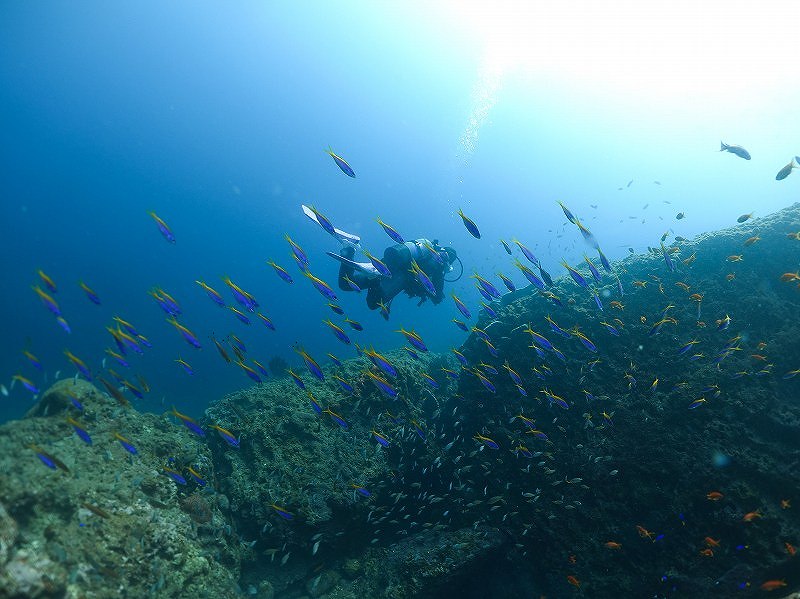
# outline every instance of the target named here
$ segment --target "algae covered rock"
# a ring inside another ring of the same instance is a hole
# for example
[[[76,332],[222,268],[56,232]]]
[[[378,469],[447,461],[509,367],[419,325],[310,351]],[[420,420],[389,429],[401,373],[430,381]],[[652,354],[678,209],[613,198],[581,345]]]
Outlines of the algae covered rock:
[[[195,597],[236,597],[241,549],[237,536],[228,529],[227,516],[219,512],[212,485],[178,484],[163,474],[166,466],[182,471],[190,465],[213,482],[213,467],[207,445],[190,435],[184,427],[163,417],[125,408],[84,381],[66,380],[55,384],[23,420],[0,425],[0,495],[4,499],[0,519],[0,563],[7,561],[0,574],[0,597],[119,597],[123,588],[128,596]],[[66,419],[67,415],[81,426],[81,435]],[[135,449],[136,454],[125,448],[116,433]]]
[[[75,409],[76,401],[80,404],[84,401],[101,400],[101,394],[92,384],[82,379],[72,378],[58,381],[46,390],[32,408],[26,413],[25,417],[48,416],[63,414]]]
[[[8,560],[18,537],[18,527],[16,521],[9,515],[4,506],[0,502],[0,567],[2,567]]]
[[[66,589],[67,576],[64,567],[55,563],[40,551],[34,544],[32,547],[18,550],[0,573],[0,598],[7,599],[22,597],[36,599],[61,597]]]

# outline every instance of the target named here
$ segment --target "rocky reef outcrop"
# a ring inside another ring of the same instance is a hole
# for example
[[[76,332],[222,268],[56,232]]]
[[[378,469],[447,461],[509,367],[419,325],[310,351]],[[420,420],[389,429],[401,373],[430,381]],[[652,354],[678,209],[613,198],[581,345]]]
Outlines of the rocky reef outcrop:
[[[205,435],[194,434],[175,414],[142,414],[78,379],[63,380],[45,393],[24,419],[0,425],[0,597],[366,597],[402,598],[562,596],[759,596],[766,581],[785,581],[787,593],[800,586],[800,568],[794,547],[800,546],[800,324],[800,291],[791,276],[800,256],[800,205],[767,217],[691,240],[674,238],[647,253],[620,260],[585,288],[566,276],[543,292],[531,287],[502,297],[492,316],[482,314],[459,353],[445,356],[409,349],[376,354],[366,351],[321,373],[275,379],[214,401],[196,424]],[[588,282],[594,278],[584,267],[577,270]]]

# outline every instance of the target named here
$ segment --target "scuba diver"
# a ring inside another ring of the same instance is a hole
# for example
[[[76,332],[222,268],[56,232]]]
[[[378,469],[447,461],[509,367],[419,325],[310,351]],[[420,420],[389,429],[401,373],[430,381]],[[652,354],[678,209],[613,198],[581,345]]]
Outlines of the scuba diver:
[[[341,260],[338,279],[339,288],[345,291],[354,291],[353,282],[358,288],[367,289],[367,306],[372,310],[379,308],[382,304],[387,308],[387,312],[383,317],[388,318],[388,308],[393,298],[402,291],[412,298],[419,297],[418,307],[430,298],[434,304],[439,304],[444,297],[443,290],[445,275],[453,270],[455,262],[459,260],[456,252],[453,248],[440,246],[437,240],[418,239],[387,247],[381,261],[392,275],[387,276],[371,271],[372,262],[363,264],[352,262],[355,252],[354,246],[345,246],[339,254],[346,260]]]
[[[361,247],[359,237],[334,228],[329,222],[321,221],[321,213],[302,205],[304,213],[344,245],[340,253],[327,252],[328,255],[340,262],[338,281],[339,288],[345,291],[367,290],[367,306],[372,310],[380,308],[382,316],[388,320],[391,301],[403,290],[409,297],[419,297],[419,306],[429,299],[435,304],[439,304],[444,297],[443,290],[444,283],[457,281],[463,274],[463,265],[452,247],[441,247],[437,240],[418,239],[395,244],[386,248],[382,259],[378,260]],[[368,258],[369,262],[358,262],[354,260],[357,248]],[[461,266],[458,276],[446,280],[446,275],[452,272],[456,263]]]

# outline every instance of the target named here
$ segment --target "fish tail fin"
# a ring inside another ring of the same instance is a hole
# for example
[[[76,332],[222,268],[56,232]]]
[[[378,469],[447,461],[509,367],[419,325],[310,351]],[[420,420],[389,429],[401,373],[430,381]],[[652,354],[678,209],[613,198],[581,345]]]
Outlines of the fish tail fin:
[[[729,147],[728,145],[721,141],[720,143],[721,145],[720,151],[724,151]]]

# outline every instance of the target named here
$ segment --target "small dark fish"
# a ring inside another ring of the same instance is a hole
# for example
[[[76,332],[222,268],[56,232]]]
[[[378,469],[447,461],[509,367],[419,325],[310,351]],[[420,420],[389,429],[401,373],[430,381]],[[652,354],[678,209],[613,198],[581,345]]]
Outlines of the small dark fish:
[[[353,170],[347,162],[342,158],[333,152],[330,146],[326,151],[332,158],[337,165],[343,173],[352,178],[355,178],[356,176]]]
[[[416,360],[420,360],[420,358],[417,352],[412,348],[407,346],[403,346],[403,348],[410,357]]]
[[[12,377],[12,379],[18,381],[29,391],[34,394],[39,394],[40,390],[34,383],[25,377],[24,378],[21,374],[17,374]]]
[[[552,287],[554,283],[552,278],[548,272],[542,268],[541,263],[537,265],[540,272],[541,277],[544,281],[547,286]]]
[[[306,389],[305,385],[302,379],[290,368],[285,371],[290,375],[290,376],[295,384],[302,390]]]
[[[462,220],[465,227],[471,235],[477,239],[481,238],[480,232],[476,224],[469,218],[465,215],[461,209],[459,209],[458,213]]]
[[[266,263],[273,268],[278,276],[285,282],[289,284],[293,284],[293,280],[290,274],[282,267],[274,262],[271,260]]]
[[[33,450],[42,463],[49,468],[55,470],[57,467],[56,463],[53,457],[42,449],[35,445],[29,445],[29,448]]]
[[[356,393],[354,387],[348,382],[340,377],[335,375],[334,378],[340,386],[346,393],[352,394]]]
[[[88,432],[84,429],[82,425],[69,416],[66,421],[73,427],[75,433],[88,445],[92,445],[92,440]]]
[[[207,484],[206,480],[202,477],[203,476],[191,467],[188,467],[187,469],[190,475],[196,484],[201,487],[205,487]]]
[[[365,373],[373,382],[380,392],[389,398],[393,399],[398,396],[398,392],[386,380],[370,371],[366,371]]]
[[[389,447],[390,443],[386,437],[380,433],[374,430],[371,431],[371,432],[374,439],[381,445],[385,447]]]
[[[101,518],[107,519],[112,518],[110,514],[97,506],[87,503],[82,503],[81,506],[91,512],[98,516],[103,517]]]
[[[501,273],[498,273],[498,277],[502,280],[505,285],[510,292],[514,292],[516,289],[516,287],[512,280],[507,277]]]
[[[572,212],[560,201],[558,201],[558,202],[562,209],[566,217],[572,224],[576,224],[576,218]]]
[[[678,213],[675,218],[677,219],[675,220],[680,220],[684,218],[685,216],[686,215],[682,212]]]
[[[321,414],[323,411],[323,409],[311,392],[307,392],[313,409],[317,414]]]
[[[115,387],[102,377],[98,377],[98,379],[103,385],[108,393],[121,405],[125,407],[130,405],[128,401],[119,390],[117,387]]]
[[[730,153],[734,154],[746,160],[750,160],[751,156],[747,150],[740,146],[734,145],[730,145],[720,142],[721,146],[720,151],[726,151]]]
[[[630,187],[632,185],[633,181],[634,180],[630,180],[627,184],[626,188],[627,187]]]
[[[167,224],[159,217],[152,211],[148,213],[153,219],[156,223],[159,230],[163,237],[170,243],[174,244],[176,240],[173,234]]]
[[[234,434],[227,430],[217,425],[211,425],[211,428],[215,429],[219,434],[230,446],[235,447],[239,447],[239,440]]]
[[[289,512],[283,508],[278,506],[272,503],[271,506],[283,519],[290,520],[294,519],[294,514]]]
[[[744,214],[737,218],[737,223],[743,223],[752,218],[753,214],[754,213],[750,213],[748,214]]]
[[[33,286],[32,288],[36,293],[39,297],[43,304],[57,317],[61,316],[60,308],[54,299],[50,295],[45,292],[38,286]]]
[[[789,175],[794,168],[800,168],[794,164],[794,159],[793,159],[777,173],[775,179],[778,180],[782,180],[789,176]]]
[[[589,257],[584,254],[584,259],[587,264],[591,274],[594,279],[597,283],[601,282],[602,278],[599,272]]]
[[[205,436],[205,432],[195,420],[188,416],[184,414],[179,413],[173,406],[171,413],[176,417],[192,432],[198,436],[203,437]]]
[[[56,321],[66,333],[70,334],[71,333],[71,329],[68,323],[65,318],[61,316],[57,316]]]
[[[97,305],[100,305],[101,301],[95,292],[82,281],[79,284],[81,288],[91,302]]]
[[[675,271],[675,265],[670,256],[669,253],[661,242],[661,248],[665,263],[670,271],[673,272]]]
[[[181,485],[186,485],[187,483],[186,479],[178,472],[169,468],[163,467],[162,471],[174,481]]]
[[[336,235],[336,229],[328,218],[318,211],[314,206],[310,206],[309,208],[322,228],[328,233],[332,235]]]
[[[276,330],[275,327],[270,318],[259,312],[257,315],[268,329],[274,331]]]
[[[457,327],[466,332],[470,331],[469,330],[468,326],[462,321],[459,320],[454,318],[452,321]]]
[[[318,363],[306,352],[300,347],[294,347],[295,351],[302,357],[307,368],[311,374],[321,381],[325,380],[324,374]]]
[[[404,238],[390,225],[384,222],[378,217],[377,222],[383,229],[390,238],[397,243],[401,244],[405,243]]]
[[[27,445],[36,453],[36,457],[40,459],[44,465],[53,470],[59,468],[65,472],[69,472],[69,469],[66,464],[53,455],[47,452],[37,445]]]
[[[266,368],[259,362],[255,360],[252,360],[253,363],[259,371],[263,377],[268,378],[269,378],[270,374]]]
[[[604,254],[600,248],[598,246],[597,250],[601,263],[604,269],[608,272],[612,272],[611,266],[609,262]]]
[[[457,308],[462,315],[467,319],[471,318],[471,314],[469,310],[463,302],[453,293],[451,298],[453,298]]]
[[[120,443],[124,449],[133,455],[137,455],[138,452],[134,445],[128,440],[120,435],[119,433],[115,432],[114,436]]]

